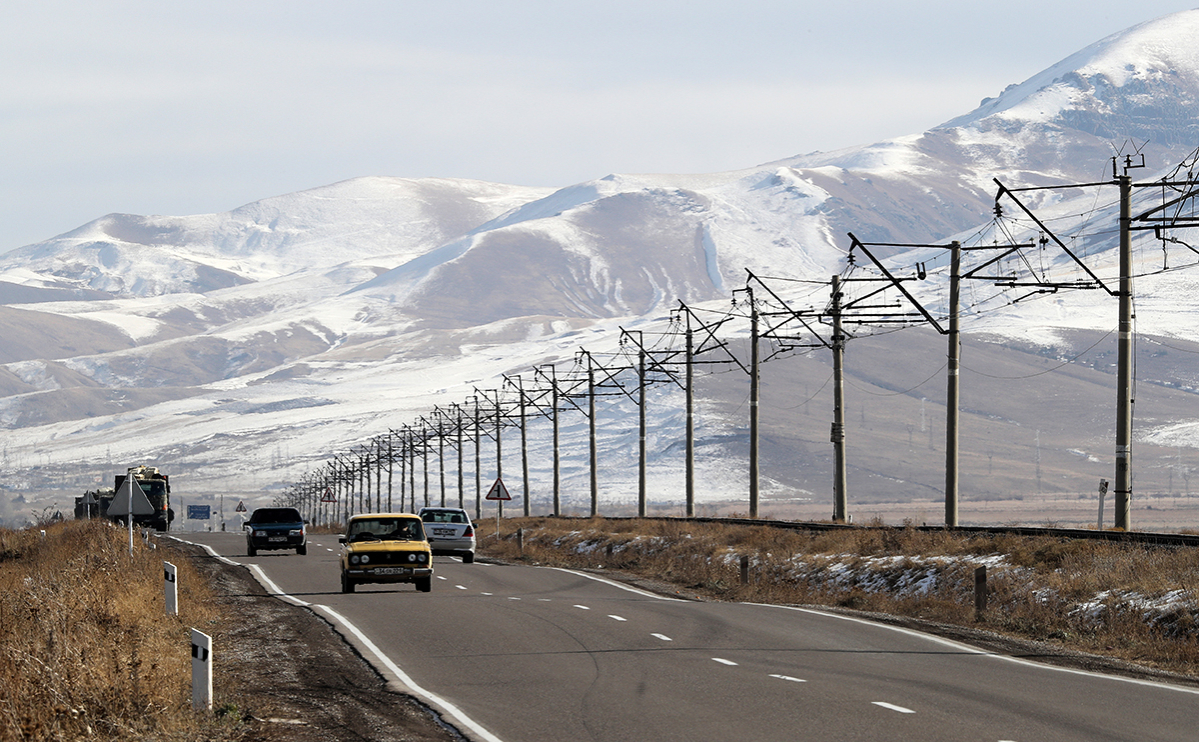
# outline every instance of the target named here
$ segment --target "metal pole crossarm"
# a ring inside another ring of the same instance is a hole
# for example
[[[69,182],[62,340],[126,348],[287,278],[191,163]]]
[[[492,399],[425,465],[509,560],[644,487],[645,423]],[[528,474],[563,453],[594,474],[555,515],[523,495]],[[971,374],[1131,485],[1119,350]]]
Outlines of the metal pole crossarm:
[[[539,416],[549,418],[551,413],[547,409],[542,406],[541,402],[550,390],[547,388],[536,388],[532,391],[538,396],[531,395],[524,385],[522,376],[518,375],[514,377],[502,374],[506,384],[510,385],[517,390],[520,398],[524,404],[533,406]]]
[[[652,373],[661,373],[667,377],[666,381],[673,383],[681,389],[683,387],[675,372],[670,369],[661,361],[657,360],[654,356],[664,356],[668,361],[681,354],[683,351],[671,350],[655,350],[647,349],[644,344],[643,331],[639,330],[627,330],[621,327],[621,342],[626,338],[632,341],[638,349],[639,357],[639,364],[641,363],[640,354],[650,361],[649,365],[645,367],[646,383],[662,383],[661,380],[650,379],[648,375]],[[637,337],[632,337],[635,332]]]
[[[903,287],[902,282],[894,277],[881,262],[877,260],[862,242],[852,233],[847,233],[852,242],[850,250],[851,255],[854,248],[859,248],[870,260],[892,283],[924,317],[926,321],[930,324],[942,335],[947,334],[946,330],[932,317],[907,289]]]
[[[1146,230],[1153,230],[1157,239],[1164,239],[1159,232],[1165,228],[1183,228],[1199,226],[1199,217],[1193,216],[1181,216],[1177,213],[1172,216],[1156,217],[1154,215],[1172,207],[1180,205],[1199,196],[1199,189],[1194,181],[1185,181],[1177,183],[1163,182],[1140,184],[1133,184],[1133,187],[1154,187],[1185,186],[1190,189],[1185,193],[1141,214],[1131,218],[1130,223],[1130,229],[1139,231]],[[1137,222],[1156,222],[1143,226],[1132,226]]]
[[[823,347],[832,349],[832,344],[818,332],[803,318],[807,315],[817,316],[812,312],[796,311],[760,278],[747,269],[748,276],[747,285],[751,280],[762,286],[778,304],[782,306],[788,318],[773,327],[769,327],[761,333],[761,338],[774,339],[787,339],[774,334],[792,320],[797,321],[808,332],[818,340]],[[775,313],[761,312],[761,316],[771,316]]]
[[[611,368],[595,362],[593,353],[581,348],[580,353],[586,356],[589,362],[589,372],[593,372],[597,369],[603,373],[604,378],[592,385],[592,396],[595,388],[617,388],[621,394],[602,395],[597,396],[618,396],[623,395],[636,402],[636,398],[624,388],[624,386],[615,376],[623,371],[634,369],[630,366],[622,366]],[[605,381],[612,382],[605,385]]]
[[[494,406],[491,410],[483,410],[481,406],[477,406],[476,422],[478,431],[492,440],[497,439],[487,427],[482,426],[484,422],[490,423],[494,420],[496,432],[500,429],[502,422],[500,415],[496,412],[500,409],[499,390],[488,390],[495,393],[496,397],[494,401],[488,396],[487,391],[476,388],[474,388],[476,395]],[[477,413],[482,413],[481,416]]]
[[[1000,189],[996,196],[997,208],[999,199],[1005,194],[1031,219],[1037,224],[1039,229],[1055,242],[1091,279],[1112,296],[1116,296],[1118,292],[1111,289],[1077,256],[1026,206],[1015,196],[1015,191],[1026,190],[1045,190],[1051,187],[1043,187],[1019,189],[1009,189],[996,178],[994,181]],[[1057,186],[1056,188],[1069,188],[1106,185],[1118,185],[1118,182],[1107,182],[1079,185],[1069,185]]]
[[[729,361],[717,361],[708,363],[718,363],[731,362],[737,364],[746,374],[750,373],[741,361],[729,351],[727,342],[719,339],[715,333],[721,326],[732,318],[727,316],[715,323],[710,324],[702,322],[695,314],[693,310],[680,300],[679,310],[686,313],[690,319],[698,323],[699,327],[704,333],[698,346],[693,348],[691,352],[692,357],[717,350],[723,350]],[[709,339],[714,345],[707,346]]]
[[[960,275],[960,279],[971,279],[1000,281],[1009,280],[1009,278],[997,276],[993,277],[975,275],[980,271],[1000,261],[1023,248],[1031,249],[1035,247],[1035,243],[1031,238],[1027,244],[985,247],[962,247],[961,251],[968,251],[988,249],[1004,249],[1005,251],[999,255]]]

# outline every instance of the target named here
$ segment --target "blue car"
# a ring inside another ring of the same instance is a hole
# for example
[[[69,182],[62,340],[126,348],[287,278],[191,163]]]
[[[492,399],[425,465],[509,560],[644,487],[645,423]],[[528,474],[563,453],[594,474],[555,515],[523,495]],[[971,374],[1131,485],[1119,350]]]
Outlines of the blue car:
[[[248,556],[254,557],[259,550],[276,550],[295,549],[297,554],[302,555],[306,554],[306,523],[297,509],[288,507],[268,507],[256,509],[245,525]]]

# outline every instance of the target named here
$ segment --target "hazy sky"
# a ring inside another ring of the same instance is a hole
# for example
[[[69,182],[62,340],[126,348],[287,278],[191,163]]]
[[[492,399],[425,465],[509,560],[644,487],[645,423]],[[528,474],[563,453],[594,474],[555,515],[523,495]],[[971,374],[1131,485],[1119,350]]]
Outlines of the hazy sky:
[[[8,2],[0,13],[0,251],[46,239],[108,213],[188,214],[224,211],[254,200],[366,175],[463,177],[527,185],[563,186],[617,172],[708,172],[746,167],[813,150],[829,150],[922,131],[960,114],[1100,38],[1199,2],[1105,0],[976,2],[972,0],[717,2],[705,0],[565,0],[309,1],[101,2]]]

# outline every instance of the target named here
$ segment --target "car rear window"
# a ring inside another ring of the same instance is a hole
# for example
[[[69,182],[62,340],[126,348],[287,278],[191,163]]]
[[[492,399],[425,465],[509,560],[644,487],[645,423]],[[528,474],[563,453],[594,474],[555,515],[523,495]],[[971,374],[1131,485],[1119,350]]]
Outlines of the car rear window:
[[[423,521],[429,523],[447,523],[462,524],[467,523],[467,519],[463,513],[459,512],[433,511],[425,511],[421,516]]]
[[[277,523],[297,523],[302,521],[302,517],[297,510],[290,508],[268,508],[255,510],[251,516],[249,522],[258,524]]]

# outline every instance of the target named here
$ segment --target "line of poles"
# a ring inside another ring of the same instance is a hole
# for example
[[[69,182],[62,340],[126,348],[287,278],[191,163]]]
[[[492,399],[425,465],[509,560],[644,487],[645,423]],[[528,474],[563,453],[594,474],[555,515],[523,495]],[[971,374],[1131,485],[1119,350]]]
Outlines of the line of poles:
[[[733,291],[731,311],[700,310],[680,302],[663,330],[620,329],[618,352],[603,354],[580,349],[569,369],[543,363],[525,374],[505,375],[496,388],[475,389],[465,400],[445,405],[333,457],[301,478],[278,501],[301,508],[315,523],[340,523],[354,513],[417,509],[429,505],[468,507],[473,497],[466,489],[465,458],[468,445],[474,453],[473,509],[476,519],[483,517],[483,447],[494,447],[494,473],[497,483],[503,479],[503,432],[506,427],[518,430],[523,516],[532,516],[528,445],[529,420],[543,418],[552,425],[552,472],[549,514],[562,515],[560,426],[562,414],[582,414],[588,422],[589,512],[600,515],[597,402],[601,397],[629,399],[638,409],[637,515],[647,516],[647,387],[657,384],[677,385],[684,397],[684,514],[695,516],[695,379],[698,366],[738,368],[749,377],[749,472],[747,492],[749,518],[759,518],[760,364],[793,352],[830,351],[834,371],[831,440],[833,446],[832,521],[846,522],[848,503],[843,355],[851,334],[844,325],[872,328],[928,324],[947,337],[945,525],[958,525],[958,416],[960,353],[959,300],[961,279],[983,279],[1001,287],[1047,293],[1063,288],[1092,288],[1103,284],[1058,240],[1058,244],[1095,279],[1067,285],[1043,277],[1020,281],[1012,273],[994,270],[1002,262],[1029,264],[1021,252],[1036,248],[1035,242],[1000,245],[885,245],[889,247],[937,247],[949,250],[947,317],[934,317],[905,286],[907,282],[926,279],[929,271],[919,263],[910,275],[895,275],[868,249],[883,243],[864,243],[852,234],[846,269],[826,283],[758,276],[749,271],[744,288]],[[1129,529],[1131,423],[1121,391],[1117,453],[1117,526]],[[1128,178],[1122,174],[1115,180],[1121,187],[1121,277],[1127,276],[1129,244]],[[748,320],[749,353],[734,353],[729,342],[744,333],[718,333],[732,319]],[[1121,358],[1127,355],[1126,305],[1131,301],[1131,288],[1122,277],[1121,297]],[[446,448],[456,453],[456,492],[446,491]],[[816,295],[812,285],[828,287],[827,299],[814,306],[793,306]],[[965,271],[962,266],[963,252],[994,252]],[[855,252],[868,258],[870,269],[855,265]],[[1020,190],[1001,187],[997,201]],[[430,482],[430,460],[437,465],[436,482]],[[771,352],[763,360],[759,345],[771,344]]]

